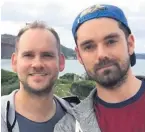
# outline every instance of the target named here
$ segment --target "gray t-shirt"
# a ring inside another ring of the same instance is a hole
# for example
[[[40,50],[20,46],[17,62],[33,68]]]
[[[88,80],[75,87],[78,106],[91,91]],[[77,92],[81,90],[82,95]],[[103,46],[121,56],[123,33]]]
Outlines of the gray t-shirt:
[[[53,132],[55,124],[65,115],[65,111],[64,110],[61,106],[57,100],[56,102],[56,112],[54,116],[49,120],[45,122],[39,123],[40,122],[35,122],[28,119],[16,112],[16,116],[19,126],[20,132]]]

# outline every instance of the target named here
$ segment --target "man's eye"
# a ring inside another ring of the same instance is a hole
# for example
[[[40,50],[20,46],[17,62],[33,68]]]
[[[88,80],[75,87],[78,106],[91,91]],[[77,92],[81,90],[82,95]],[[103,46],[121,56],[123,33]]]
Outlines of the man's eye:
[[[22,56],[27,57],[33,57],[33,55],[31,54],[25,54]]]
[[[108,39],[107,44],[114,44],[118,41],[114,40],[109,40]]]
[[[52,55],[44,55],[44,57],[52,57]]]
[[[44,54],[41,56],[46,57],[53,57],[55,55],[49,54]]]
[[[90,50],[94,49],[94,46],[92,45],[86,45],[84,48],[84,50]]]

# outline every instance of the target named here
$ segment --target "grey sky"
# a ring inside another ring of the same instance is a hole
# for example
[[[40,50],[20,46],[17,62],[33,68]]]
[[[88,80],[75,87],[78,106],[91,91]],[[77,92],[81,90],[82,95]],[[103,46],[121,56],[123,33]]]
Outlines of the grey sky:
[[[90,0],[86,0],[85,2],[82,0],[78,0],[80,1],[78,4],[77,0],[70,1],[68,0],[42,0],[28,1],[22,1],[14,0],[13,2],[11,1],[5,1],[1,8],[1,17],[2,33],[8,33],[16,35],[19,29],[27,22],[31,22],[35,20],[39,20],[46,21],[49,25],[54,27],[58,32],[60,36],[61,40],[61,43],[67,47],[72,48],[76,47],[75,46],[71,31],[71,29],[72,23],[77,14],[83,9],[91,5],[99,3],[103,3],[119,5],[125,12],[127,16],[129,23],[130,27],[135,35],[136,41],[136,49],[134,49],[138,52],[144,52],[145,54],[145,1],[143,0],[137,0],[139,1],[131,0],[122,0],[120,3],[120,0],[98,0],[96,3],[96,0],[92,0],[90,3]]]

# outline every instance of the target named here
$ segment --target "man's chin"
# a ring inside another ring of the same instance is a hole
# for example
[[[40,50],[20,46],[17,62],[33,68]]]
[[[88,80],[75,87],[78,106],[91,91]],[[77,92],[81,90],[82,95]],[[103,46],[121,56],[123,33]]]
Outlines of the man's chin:
[[[116,73],[112,74],[110,74],[102,76],[96,77],[96,82],[105,88],[106,87],[108,89],[115,89],[113,88],[117,87],[123,83],[125,79],[125,77],[120,76],[116,76]]]
[[[32,94],[39,95],[48,94],[52,89],[50,85],[51,84],[46,83],[48,84],[41,83],[37,84],[38,83],[30,83],[32,84],[29,83],[24,85],[23,85],[25,90],[29,93]]]
[[[42,88],[38,87],[37,88],[35,87],[36,88],[32,87],[34,88],[30,87],[32,88],[28,87],[30,88],[24,88],[26,89],[28,93],[35,95],[40,96],[48,95],[52,90],[52,88],[50,87],[46,87],[44,88],[40,87]]]

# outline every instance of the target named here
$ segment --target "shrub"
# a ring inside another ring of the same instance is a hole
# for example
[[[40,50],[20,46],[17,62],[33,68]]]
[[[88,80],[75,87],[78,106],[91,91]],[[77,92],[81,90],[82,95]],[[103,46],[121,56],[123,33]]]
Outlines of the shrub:
[[[58,79],[56,82],[56,84],[68,84],[72,83],[72,81],[65,79]]]
[[[9,94],[14,90],[19,88],[19,83],[18,78],[16,73],[8,71],[1,69],[1,96]]]
[[[1,96],[10,94],[13,90],[18,89],[19,89],[19,82],[17,80],[15,83],[11,84],[6,84],[1,86]]]
[[[80,81],[72,83],[70,90],[72,94],[76,95],[77,96],[81,99],[83,99],[89,95],[90,91],[94,88],[95,88],[95,82],[90,80],[86,80],[84,81]]]
[[[10,84],[15,83],[18,79],[17,74],[13,72],[11,72],[1,69],[1,84]]]
[[[71,96],[71,94],[70,90],[71,84],[57,84],[54,89],[54,93],[58,96],[60,97]]]
[[[65,75],[58,77],[61,79],[65,79],[71,81],[75,81],[83,78],[80,77],[80,76],[73,73],[68,73],[64,74]]]

